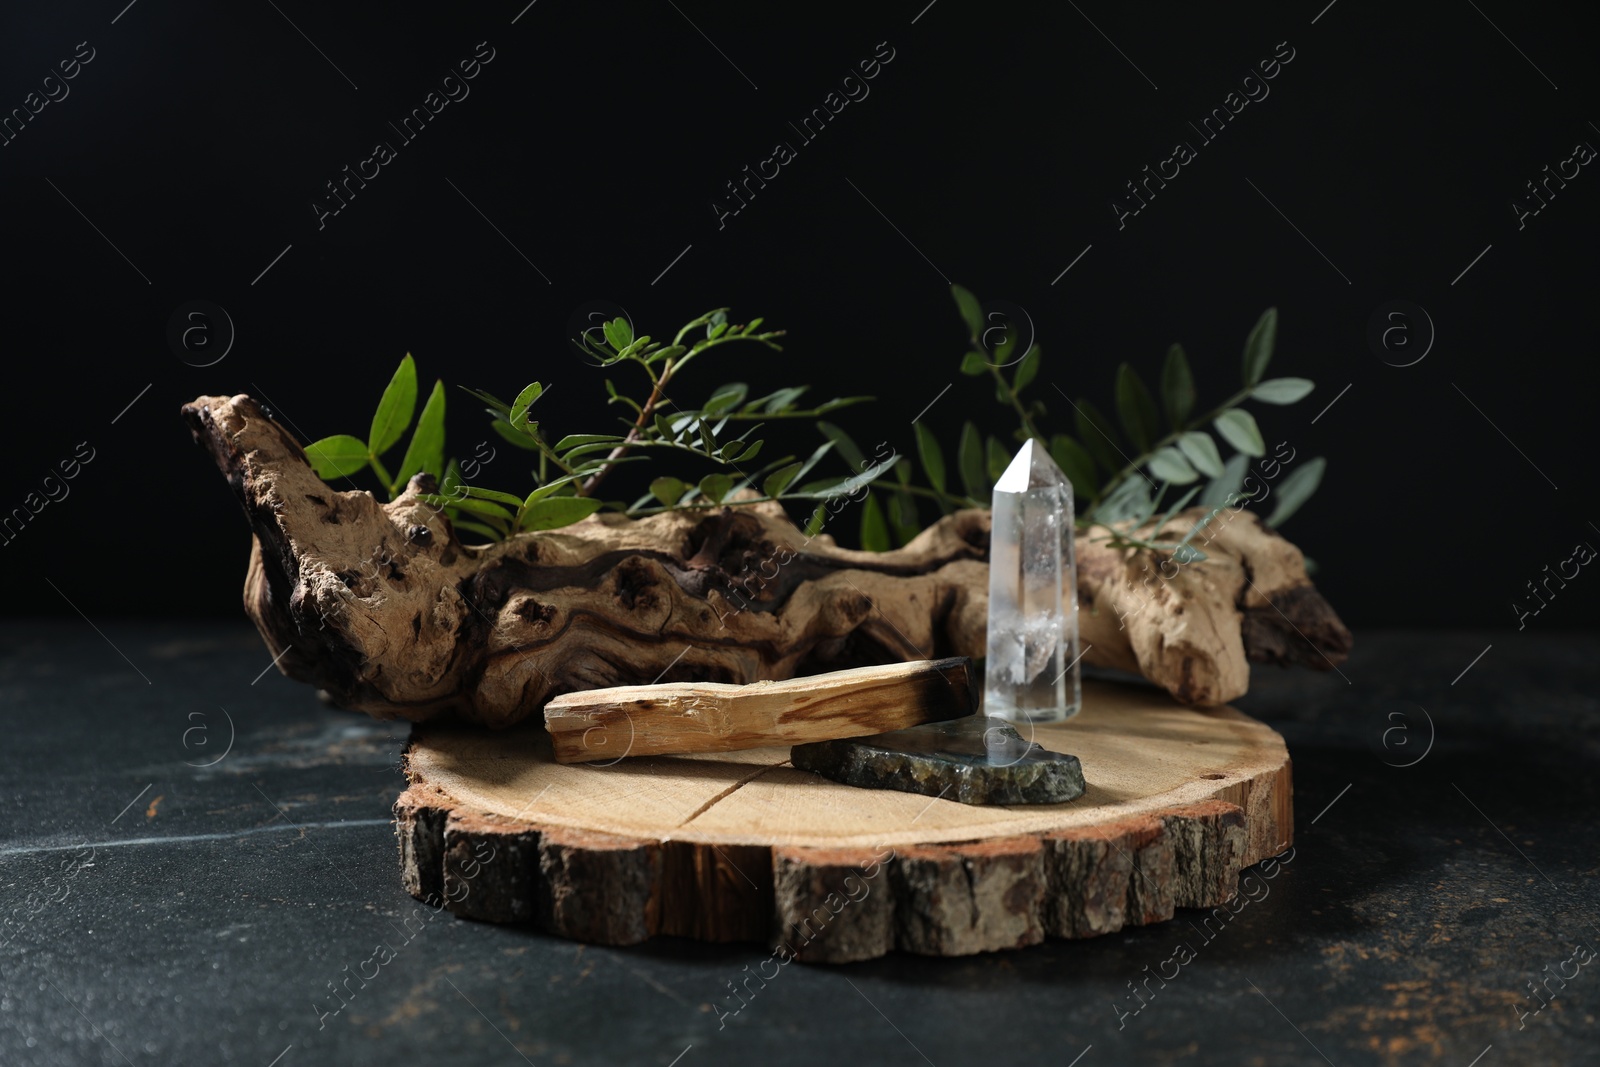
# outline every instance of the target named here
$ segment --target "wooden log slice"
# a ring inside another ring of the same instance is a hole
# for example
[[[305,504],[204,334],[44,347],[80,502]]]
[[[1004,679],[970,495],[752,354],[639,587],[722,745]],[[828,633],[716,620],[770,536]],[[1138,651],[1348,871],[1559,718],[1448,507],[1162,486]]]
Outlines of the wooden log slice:
[[[1293,836],[1291,768],[1284,740],[1270,728],[1229,707],[1188,709],[1154,688],[1088,682],[1082,712],[1069,723],[1032,727],[1033,741],[1080,757],[1089,787],[1083,798],[1057,806],[978,807],[896,791],[852,788],[791,767],[786,747],[566,765],[555,763],[549,736],[533,720],[499,733],[468,725],[418,724],[405,755],[410,785],[395,804],[404,887],[416,897],[440,900],[457,915],[493,922],[529,923],[563,937],[603,944],[634,944],[657,934],[772,944],[783,957],[834,963],[873,958],[895,949],[930,955],[960,955],[1033,945],[1045,938],[1081,938],[1172,918],[1175,908],[1212,908],[1236,897],[1240,869],[1284,851]]]

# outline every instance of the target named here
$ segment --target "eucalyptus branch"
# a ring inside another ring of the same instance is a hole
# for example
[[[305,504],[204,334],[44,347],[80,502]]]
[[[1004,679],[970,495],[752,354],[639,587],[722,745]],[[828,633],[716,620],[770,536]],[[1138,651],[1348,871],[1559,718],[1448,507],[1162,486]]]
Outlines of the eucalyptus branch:
[[[1080,529],[1103,524],[1115,545],[1188,553],[1189,547],[1137,536],[1135,532],[1155,513],[1150,488],[1193,485],[1209,478],[1201,503],[1211,506],[1239,491],[1251,458],[1265,455],[1265,445],[1254,417],[1240,406],[1247,400],[1280,405],[1296,403],[1315,387],[1303,378],[1262,379],[1276,343],[1277,312],[1271,308],[1260,317],[1245,342],[1242,367],[1243,387],[1209,412],[1192,418],[1196,390],[1183,348],[1171,347],[1161,372],[1159,393],[1167,430],[1153,397],[1129,363],[1118,367],[1114,400],[1124,439],[1086,398],[1067,398],[1073,409],[1075,436],[1044,425],[1045,405],[1023,393],[1038,376],[1043,351],[1034,343],[1008,376],[1001,367],[1020,342],[1014,325],[1006,323],[1004,340],[989,353],[982,339],[995,331],[994,317],[968,290],[950,287],[967,332],[969,348],[959,365],[962,375],[992,378],[997,398],[1017,420],[1016,441],[1040,441],[1072,484],[1079,507],[1076,518]],[[914,429],[927,488],[908,485],[912,472],[903,469],[899,486],[886,482],[875,486],[887,494],[889,506],[863,516],[863,543],[888,548],[890,531],[902,543],[918,531],[915,501],[931,496],[943,509],[985,502],[1016,448],[982,432],[969,420],[962,429],[952,465],[932,431],[919,422]],[[1326,466],[1322,459],[1312,459],[1285,480],[1282,503],[1267,520],[1274,526],[1283,521],[1313,493]],[[1225,464],[1213,433],[1236,452]],[[955,493],[956,473],[966,497]]]
[[[1236,407],[1251,395],[1251,390],[1247,388],[1240,391],[1204,415],[1180,423],[1169,433],[1151,444],[1149,448],[1115,473],[1101,486],[1100,497],[1106,498],[1126,479],[1146,465],[1153,456],[1162,449],[1173,445],[1191,428],[1208,424],[1225,412]]]

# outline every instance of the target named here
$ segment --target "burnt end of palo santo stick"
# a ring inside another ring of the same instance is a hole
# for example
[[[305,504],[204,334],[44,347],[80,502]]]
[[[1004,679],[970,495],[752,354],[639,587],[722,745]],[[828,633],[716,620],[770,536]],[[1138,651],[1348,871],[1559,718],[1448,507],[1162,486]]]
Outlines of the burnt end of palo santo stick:
[[[851,669],[781,681],[765,681],[742,685],[688,682],[616,687],[570,693],[551,700],[543,712],[558,763],[616,760],[623,757],[729,751],[869,735],[968,716],[977,711],[978,695],[969,658],[957,657]]]

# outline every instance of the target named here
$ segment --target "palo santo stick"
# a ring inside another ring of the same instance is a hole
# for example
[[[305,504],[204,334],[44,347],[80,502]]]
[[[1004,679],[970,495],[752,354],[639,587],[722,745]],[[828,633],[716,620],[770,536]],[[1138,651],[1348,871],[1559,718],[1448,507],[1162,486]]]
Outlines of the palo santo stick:
[[[692,682],[613,687],[572,693],[552,699],[543,711],[558,763],[575,763],[635,756],[727,751],[876,734],[926,723],[959,718],[976,712],[978,695],[968,658],[957,657],[851,669],[781,681],[764,681],[743,685]]]

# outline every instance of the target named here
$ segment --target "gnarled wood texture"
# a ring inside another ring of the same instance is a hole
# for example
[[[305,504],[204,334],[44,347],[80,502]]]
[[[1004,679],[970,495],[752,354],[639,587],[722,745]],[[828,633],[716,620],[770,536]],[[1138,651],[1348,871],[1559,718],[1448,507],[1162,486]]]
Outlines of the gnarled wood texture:
[[[515,723],[561,693],[657,680],[743,683],[901,660],[984,655],[989,514],[967,510],[941,519],[900,550],[878,553],[840,549],[825,535],[809,539],[773,504],[672,512],[638,521],[603,513],[569,527],[484,546],[463,545],[445,515],[417,498],[433,486],[421,475],[391,504],[323,482],[308,465],[301,446],[248,396],[202,397],[182,409],[186,420],[241,499],[255,538],[245,586],[245,606],[286,675],[324,688],[338,704],[380,716],[424,720],[445,711],[497,728]],[[1149,552],[1112,550],[1090,535],[1078,541],[1080,617],[1088,662],[1138,671],[1187,704],[1218,705],[1247,691],[1250,659],[1327,667],[1348,654],[1350,635],[1307,578],[1299,551],[1244,512],[1230,522],[1218,518],[1206,562],[1163,572]],[[1196,511],[1172,519],[1173,527],[1194,522]]]
[[[688,757],[638,757],[606,765],[555,763],[548,736],[531,721],[496,735],[462,726],[418,725],[405,757],[410,786],[395,804],[404,883],[415,896],[439,895],[457,914],[497,922],[528,922],[565,938],[628,945],[662,932],[712,941],[759,941],[780,946],[802,960],[837,962],[873,958],[894,949],[930,955],[959,955],[1031,945],[1047,938],[1081,938],[1170,919],[1178,907],[1218,907],[1236,896],[1241,868],[1282,852],[1293,837],[1291,769],[1281,736],[1231,708],[1187,710],[1155,690],[1090,682],[1081,714],[1069,723],[1032,727],[1033,741],[1080,756],[1088,782],[1086,795],[1066,805],[979,807],[888,790],[855,789],[791,767],[786,747]]]

